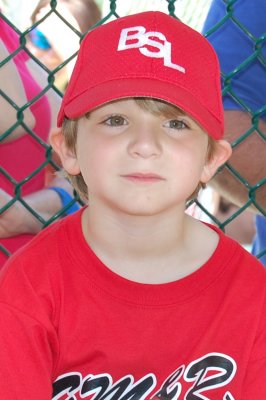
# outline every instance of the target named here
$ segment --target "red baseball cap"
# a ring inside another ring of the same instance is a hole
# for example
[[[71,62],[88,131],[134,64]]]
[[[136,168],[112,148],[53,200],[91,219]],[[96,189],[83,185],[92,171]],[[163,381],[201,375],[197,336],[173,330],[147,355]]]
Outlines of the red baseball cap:
[[[201,125],[206,132],[215,139],[220,139],[224,133],[223,112],[220,81],[220,69],[217,56],[212,46],[202,35],[173,17],[161,12],[155,12],[151,11],[127,16],[97,27],[86,35],[82,42],[76,63],[58,115],[58,126],[61,126],[64,118],[75,119],[100,106],[111,101],[131,97],[148,97],[160,99],[168,102],[181,108]]]

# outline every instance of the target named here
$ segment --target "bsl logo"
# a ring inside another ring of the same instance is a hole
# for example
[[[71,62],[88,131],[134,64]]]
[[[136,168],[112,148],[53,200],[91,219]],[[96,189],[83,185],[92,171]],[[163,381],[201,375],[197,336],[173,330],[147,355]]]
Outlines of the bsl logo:
[[[177,64],[172,63],[171,58],[171,44],[166,38],[164,34],[160,32],[146,31],[145,27],[141,26],[136,26],[134,27],[126,28],[121,31],[119,42],[117,50],[120,51],[134,48],[138,48],[141,54],[147,57],[156,58],[163,58],[164,62],[164,66],[177,70],[185,74],[185,68]],[[144,46],[148,46],[155,49],[154,51],[149,49]],[[154,40],[155,37],[159,40]]]

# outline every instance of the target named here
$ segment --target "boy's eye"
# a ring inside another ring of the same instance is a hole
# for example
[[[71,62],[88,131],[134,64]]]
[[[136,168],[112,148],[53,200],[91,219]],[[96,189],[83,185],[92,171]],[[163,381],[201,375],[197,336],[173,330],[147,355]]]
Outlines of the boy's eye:
[[[174,119],[173,120],[167,121],[165,124],[166,127],[172,129],[181,130],[185,129],[189,129],[188,125],[182,120]]]
[[[126,122],[125,118],[119,115],[113,115],[115,116],[111,116],[106,119],[105,119],[104,123],[107,125],[112,126],[121,126],[126,125]]]

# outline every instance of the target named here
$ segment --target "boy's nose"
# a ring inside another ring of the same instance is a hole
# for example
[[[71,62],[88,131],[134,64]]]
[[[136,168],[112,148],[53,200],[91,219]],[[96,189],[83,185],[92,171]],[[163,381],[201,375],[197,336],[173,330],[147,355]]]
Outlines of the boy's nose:
[[[162,150],[161,144],[159,138],[158,132],[152,127],[143,126],[134,132],[128,147],[129,153],[134,157],[139,157],[146,158],[157,157],[161,154]]]

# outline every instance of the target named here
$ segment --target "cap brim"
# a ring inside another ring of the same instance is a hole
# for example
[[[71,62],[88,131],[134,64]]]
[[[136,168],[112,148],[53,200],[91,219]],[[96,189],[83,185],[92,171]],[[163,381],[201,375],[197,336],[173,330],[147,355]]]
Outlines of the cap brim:
[[[177,106],[183,110],[195,120],[209,135],[215,139],[220,139],[223,135],[223,120],[219,120],[209,111],[190,93],[185,89],[180,86],[176,87],[173,84],[163,81],[141,78],[136,79],[132,78],[125,78],[104,82],[90,89],[85,91],[75,98],[70,101],[61,111],[58,116],[58,125],[61,127],[64,117],[71,119],[76,119],[82,116],[86,113],[94,109],[111,101],[131,97],[147,97],[154,98],[166,101]]]

